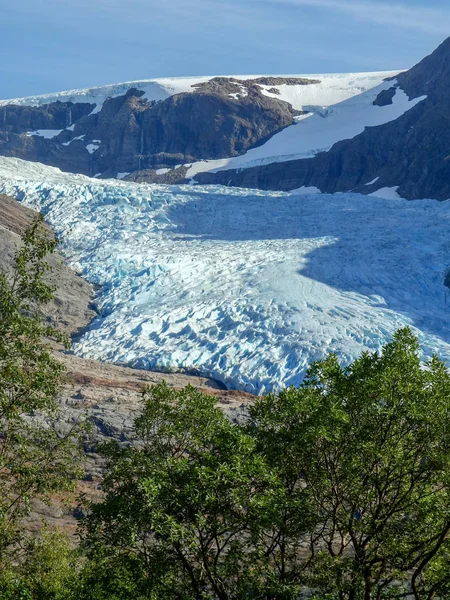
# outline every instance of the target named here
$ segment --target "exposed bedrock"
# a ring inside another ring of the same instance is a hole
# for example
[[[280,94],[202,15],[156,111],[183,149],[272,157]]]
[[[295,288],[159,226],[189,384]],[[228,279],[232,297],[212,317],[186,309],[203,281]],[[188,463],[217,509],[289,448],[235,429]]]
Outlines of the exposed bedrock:
[[[50,104],[39,106],[41,107],[8,105],[0,106],[0,128],[3,133],[11,133],[20,134],[29,131],[33,131],[41,129],[51,129],[55,130],[67,128],[80,119],[93,111],[95,105],[87,103],[75,103],[70,102],[64,103],[59,101]]]
[[[57,102],[39,107],[7,105],[0,108],[0,155],[17,157],[58,167],[65,171],[109,177],[122,173],[169,167],[204,159],[214,159],[238,155],[253,147],[263,143],[277,132],[290,125],[299,113],[289,103],[263,94],[261,85],[274,85],[278,82],[284,82],[288,85],[307,85],[316,81],[278,78],[262,78],[257,82],[232,80],[228,78],[216,78],[191,93],[180,93],[160,102],[146,101],[141,90],[131,89],[124,95],[106,100],[100,110],[95,110],[95,105]]]
[[[235,186],[275,190],[290,190],[305,186],[314,186],[325,192],[353,191],[363,193],[370,193],[385,187],[398,187],[398,193],[406,199],[427,198],[442,200],[450,199],[450,37],[432,54],[409,71],[398,76],[396,85],[406,92],[410,99],[427,97],[394,121],[377,127],[367,127],[364,132],[352,139],[342,141],[334,145],[330,151],[319,154],[313,158],[272,164],[241,170],[229,170],[216,173],[201,173],[194,178],[200,183],[212,183]],[[383,106],[390,103],[396,90],[394,86],[377,98],[377,104]]]

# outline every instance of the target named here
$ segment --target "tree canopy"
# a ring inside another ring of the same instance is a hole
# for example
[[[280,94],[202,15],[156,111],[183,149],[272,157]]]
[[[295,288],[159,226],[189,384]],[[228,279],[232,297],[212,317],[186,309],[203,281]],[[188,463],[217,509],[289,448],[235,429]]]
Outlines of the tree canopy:
[[[104,582],[120,566],[128,573],[133,592],[117,597],[239,600],[249,598],[297,599],[305,596],[324,599],[450,598],[450,512],[449,491],[450,459],[450,376],[445,366],[436,356],[424,368],[420,362],[418,341],[409,329],[402,329],[380,353],[366,353],[345,368],[334,355],[312,365],[303,385],[261,398],[249,407],[245,422],[233,423],[215,406],[214,400],[191,387],[178,391],[163,384],[146,391],[142,414],[136,421],[136,444],[125,448],[113,443],[105,448],[108,465],[104,481],[105,499],[92,507],[84,526],[88,555],[101,566]]]

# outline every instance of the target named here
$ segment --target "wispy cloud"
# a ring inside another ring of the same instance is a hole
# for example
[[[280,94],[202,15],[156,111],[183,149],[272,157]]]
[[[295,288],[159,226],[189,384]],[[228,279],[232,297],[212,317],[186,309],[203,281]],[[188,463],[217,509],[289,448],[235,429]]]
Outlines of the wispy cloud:
[[[392,26],[404,29],[409,29],[437,35],[450,35],[450,11],[430,8],[423,6],[413,6],[400,3],[390,3],[378,0],[267,0],[271,4],[278,4],[294,6],[306,6],[318,9],[327,9],[347,14],[356,19],[376,24]]]
[[[112,19],[119,16],[126,21],[148,21],[169,16],[192,20],[194,16],[201,22],[208,21],[226,23],[242,26],[262,28],[263,22],[267,19],[266,26],[273,25],[274,14],[264,14],[264,8],[279,6],[308,7],[321,11],[331,11],[345,14],[354,19],[368,23],[383,25],[435,35],[450,36],[450,10],[446,8],[432,8],[429,1],[423,0],[421,4],[412,5],[403,1],[373,0],[221,0],[219,4],[216,0],[172,0],[166,3],[158,0],[96,0],[46,0],[45,6],[55,8],[55,15],[65,11],[76,12],[80,9],[103,13],[106,18]],[[39,13],[42,9],[41,5],[33,0],[16,0],[23,10]]]

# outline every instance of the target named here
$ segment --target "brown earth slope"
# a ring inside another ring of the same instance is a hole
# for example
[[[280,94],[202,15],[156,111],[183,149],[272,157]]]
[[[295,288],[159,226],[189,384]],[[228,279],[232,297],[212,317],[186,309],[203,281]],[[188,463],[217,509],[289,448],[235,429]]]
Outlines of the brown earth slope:
[[[71,353],[57,349],[57,355],[67,370],[67,380],[59,399],[62,409],[61,420],[68,424],[85,417],[92,423],[92,438],[86,447],[85,481],[80,482],[79,491],[95,497],[101,494],[102,461],[95,450],[98,442],[107,439],[126,441],[132,439],[134,418],[141,408],[142,388],[164,381],[179,389],[189,384],[216,398],[219,406],[232,418],[239,415],[247,403],[252,401],[253,397],[243,392],[225,390],[222,385],[212,379],[174,373],[166,374],[132,369],[79,358]],[[71,334],[87,326],[96,313],[93,308],[94,292],[93,287],[65,266],[59,254],[51,258],[52,269],[51,280],[57,287],[54,301],[45,309],[48,320]],[[16,248],[20,242],[20,235],[36,216],[35,212],[24,207],[14,200],[5,196],[0,196],[0,270],[10,270]],[[39,501],[32,502],[32,511],[27,521],[30,529],[38,529],[43,518],[51,525],[61,527],[71,532],[75,532],[78,514],[76,501],[73,497],[68,499],[56,498],[52,505],[48,506]]]

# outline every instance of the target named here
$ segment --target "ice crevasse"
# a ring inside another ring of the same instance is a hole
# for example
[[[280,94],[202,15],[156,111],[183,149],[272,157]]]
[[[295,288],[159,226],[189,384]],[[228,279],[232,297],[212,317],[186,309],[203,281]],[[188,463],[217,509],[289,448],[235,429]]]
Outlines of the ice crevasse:
[[[99,288],[97,300],[100,315],[73,348],[78,355],[142,368],[194,371],[217,378],[230,387],[258,393],[300,383],[310,362],[335,351],[343,362],[349,362],[365,349],[379,349],[399,327],[410,325],[419,336],[426,359],[434,352],[450,361],[449,290],[443,283],[450,266],[450,202],[400,200],[349,194],[284,193],[209,187],[141,185],[117,181],[101,181],[14,159],[0,158],[0,192],[14,196],[30,207],[42,210],[62,241],[61,249],[68,263]]]

